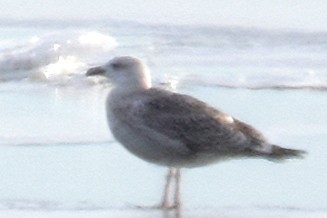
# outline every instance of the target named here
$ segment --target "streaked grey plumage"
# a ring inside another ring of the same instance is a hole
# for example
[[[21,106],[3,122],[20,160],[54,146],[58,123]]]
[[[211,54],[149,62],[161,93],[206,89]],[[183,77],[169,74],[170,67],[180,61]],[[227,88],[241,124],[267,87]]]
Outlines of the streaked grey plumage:
[[[265,138],[259,132],[249,125],[230,116],[190,96],[183,95],[160,89],[151,88],[131,93],[127,96],[117,102],[109,95],[107,103],[109,122],[112,131],[118,140],[130,151],[136,155],[148,161],[163,165],[178,167],[191,167],[205,165],[225,158],[239,156],[263,156],[269,158],[284,158],[285,156],[300,155],[295,149],[292,153],[288,148],[286,153],[280,152],[276,157],[272,151],[273,146],[266,142]],[[122,132],[122,127],[127,130]],[[120,128],[116,128],[117,122]]]
[[[88,71],[88,75],[102,74],[111,80],[114,86],[107,99],[107,115],[110,128],[114,136],[124,147],[137,156],[149,162],[175,168],[200,166],[231,157],[260,157],[272,159],[281,159],[291,157],[301,157],[303,151],[284,148],[268,143],[262,134],[249,125],[190,96],[176,93],[161,89],[152,88],[147,68],[140,60],[132,57],[116,57],[103,67],[93,68]],[[179,170],[175,173],[179,176]]]

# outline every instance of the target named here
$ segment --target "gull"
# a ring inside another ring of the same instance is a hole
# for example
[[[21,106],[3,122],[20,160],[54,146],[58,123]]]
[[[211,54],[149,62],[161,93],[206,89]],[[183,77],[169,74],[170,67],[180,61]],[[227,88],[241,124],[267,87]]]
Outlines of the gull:
[[[150,71],[143,61],[135,57],[129,56],[120,56],[112,59],[102,66],[91,68],[87,71],[86,76],[101,75],[109,79],[113,86],[107,97],[106,110],[109,127],[114,137],[131,153],[148,162],[164,166],[169,168],[164,189],[162,201],[159,207],[163,209],[177,209],[181,208],[180,189],[180,169],[205,166],[222,160],[245,157],[262,158],[270,160],[281,160],[289,158],[303,157],[304,151],[285,148],[269,143],[262,134],[250,125],[195,98],[188,95],[181,94],[158,88],[153,88],[151,84]],[[170,196],[170,188],[173,180],[175,180],[173,196]]]

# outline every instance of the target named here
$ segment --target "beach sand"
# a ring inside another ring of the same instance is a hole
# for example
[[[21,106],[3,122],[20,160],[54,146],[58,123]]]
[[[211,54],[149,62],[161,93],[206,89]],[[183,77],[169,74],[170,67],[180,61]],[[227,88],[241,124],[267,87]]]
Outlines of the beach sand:
[[[202,209],[198,209],[182,211],[179,218],[217,218],[259,218],[263,217],[268,218],[317,218],[322,218],[327,217],[327,211],[319,211],[301,210],[294,208],[257,208],[225,208],[214,210]],[[136,210],[124,209],[116,210],[111,210],[79,211],[33,211],[28,210],[14,211],[0,211],[0,218],[59,218],[90,218],[88,217],[97,218],[167,218],[174,218],[178,217],[172,211],[168,212],[149,210]]]

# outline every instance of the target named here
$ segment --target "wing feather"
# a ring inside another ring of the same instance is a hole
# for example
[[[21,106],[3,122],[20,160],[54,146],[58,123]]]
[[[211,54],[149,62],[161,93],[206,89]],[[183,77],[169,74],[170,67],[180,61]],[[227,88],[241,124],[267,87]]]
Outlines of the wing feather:
[[[243,152],[258,142],[264,140],[261,134],[250,126],[190,96],[175,93],[159,89],[148,89],[145,93],[141,93],[138,103],[132,106],[133,116],[146,127],[174,140],[179,140],[192,152],[210,152],[212,151],[226,153],[236,153]]]

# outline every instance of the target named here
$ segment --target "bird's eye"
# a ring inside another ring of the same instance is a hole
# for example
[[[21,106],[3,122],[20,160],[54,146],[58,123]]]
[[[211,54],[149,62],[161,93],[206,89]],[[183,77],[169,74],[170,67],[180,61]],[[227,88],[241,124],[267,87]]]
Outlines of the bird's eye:
[[[114,70],[118,70],[123,68],[123,64],[121,63],[112,63],[111,65]]]

